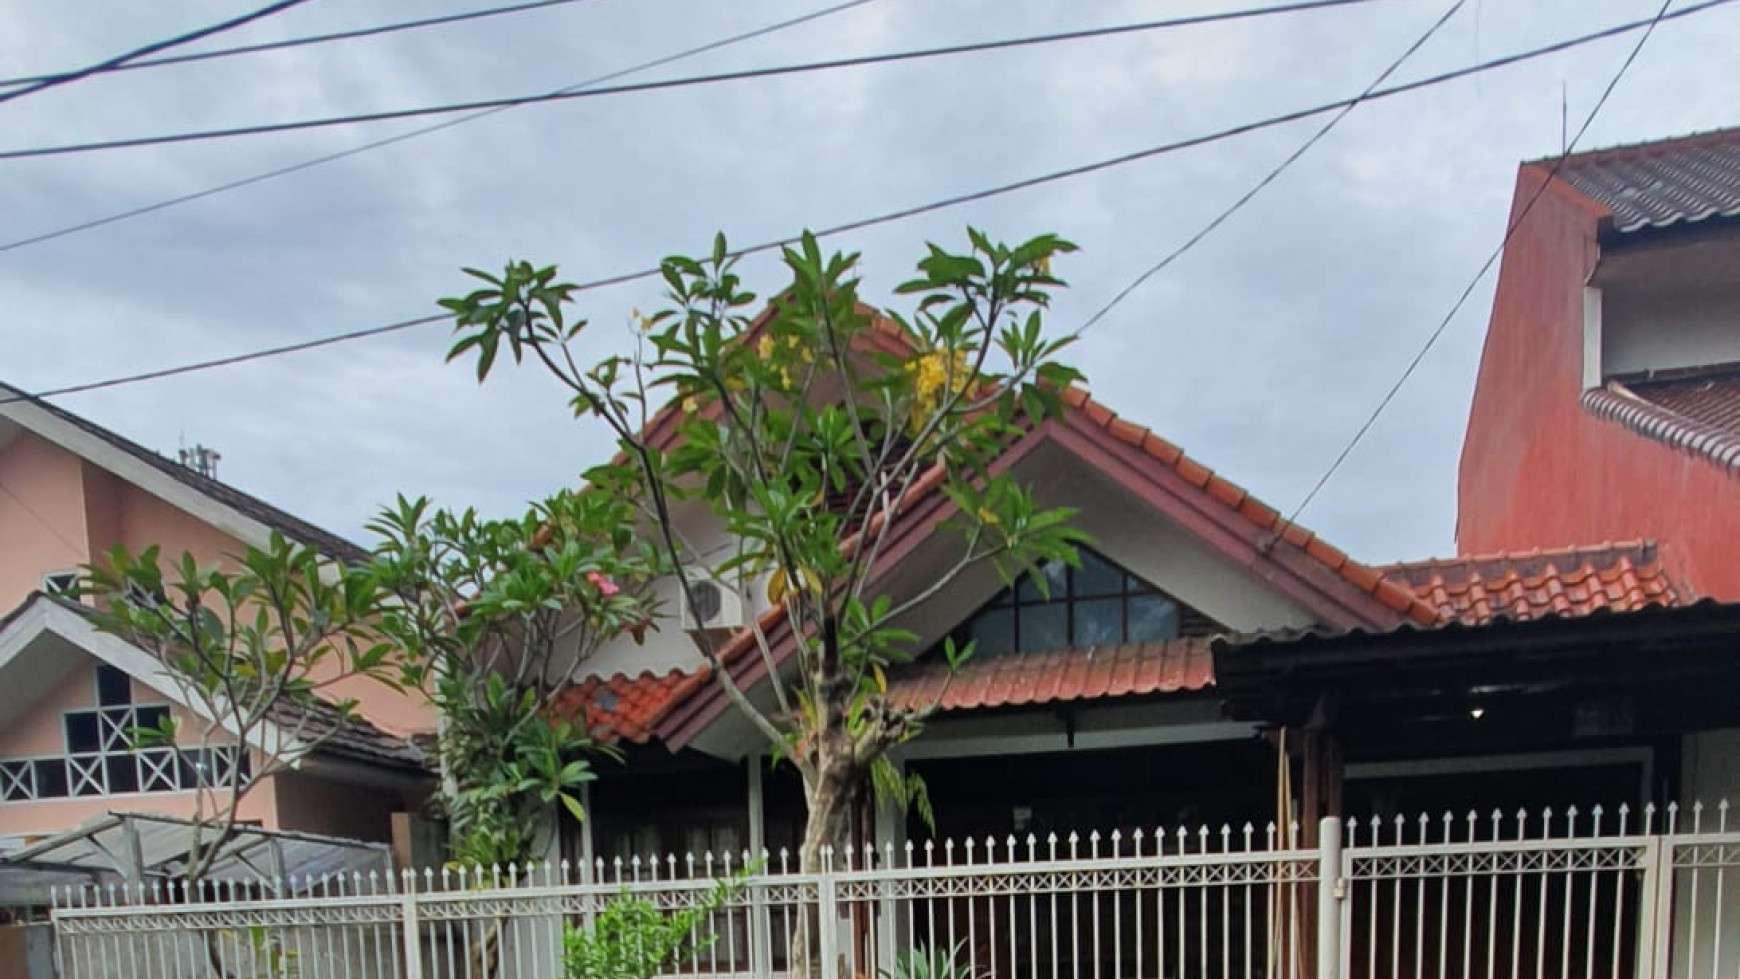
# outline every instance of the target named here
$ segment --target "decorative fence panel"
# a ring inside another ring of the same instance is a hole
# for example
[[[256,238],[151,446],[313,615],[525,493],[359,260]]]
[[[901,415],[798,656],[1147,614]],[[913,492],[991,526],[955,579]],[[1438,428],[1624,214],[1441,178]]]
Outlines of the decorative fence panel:
[[[1625,813],[1499,814],[1321,824],[1316,845],[1302,846],[1298,833],[1248,827],[976,840],[840,852],[813,873],[799,873],[789,855],[765,855],[745,869],[745,857],[650,858],[607,864],[296,880],[88,888],[61,893],[54,915],[60,976],[73,979],[561,979],[564,935],[595,931],[631,908],[664,920],[688,912],[680,950],[661,965],[673,977],[809,975],[821,979],[1329,979],[1594,979],[1730,977],[1740,974],[1740,833],[1728,830],[1726,807],[1682,821],[1678,812]]]

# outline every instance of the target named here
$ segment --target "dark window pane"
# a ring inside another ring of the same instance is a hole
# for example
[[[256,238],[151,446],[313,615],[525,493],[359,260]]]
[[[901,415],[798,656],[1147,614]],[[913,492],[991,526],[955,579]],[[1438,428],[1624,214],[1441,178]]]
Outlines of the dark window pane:
[[[108,665],[97,666],[96,684],[98,703],[102,706],[123,706],[131,703],[131,680],[128,674]]]
[[[169,715],[169,708],[166,706],[138,707],[135,712],[135,724],[136,728],[156,730],[160,729],[162,723]],[[141,739],[136,734],[132,734],[132,740],[137,742]],[[147,743],[156,743],[147,739]]]
[[[1174,638],[1179,634],[1177,607],[1172,601],[1157,595],[1133,597],[1129,601],[1128,640],[1134,642]]]
[[[1082,550],[1078,552],[1083,566],[1075,571],[1074,586],[1074,596],[1081,597],[1121,595],[1124,591],[1127,574],[1121,569],[1090,551]]]
[[[1067,596],[1067,565],[1060,562],[1046,562],[1032,575],[1023,576],[1017,587],[1017,599],[1022,603],[1064,600]],[[1042,594],[1038,584],[1042,578],[1049,588],[1048,594]]]
[[[1060,650],[1068,647],[1067,618],[1069,606],[1062,604],[1045,604],[1024,607],[1019,610],[1019,647],[1023,652]]]
[[[137,792],[139,787],[135,755],[130,754],[107,756],[104,761],[108,783],[108,791],[112,794]]]
[[[975,654],[990,656],[1006,653],[1014,649],[1014,611],[1010,609],[989,609],[978,614],[967,626],[966,639],[976,641]]]
[[[49,759],[34,761],[37,798],[62,798],[67,796],[68,790],[66,763],[64,759]]]
[[[1102,598],[1077,602],[1074,607],[1074,646],[1081,647],[1121,643],[1124,637],[1123,620],[1123,598]]]
[[[100,749],[100,741],[98,715],[94,712],[75,712],[64,715],[64,726],[67,751],[75,753],[94,752]]]
[[[190,749],[179,752],[180,786],[184,789],[197,789],[210,781],[209,762],[204,751],[197,749]]]

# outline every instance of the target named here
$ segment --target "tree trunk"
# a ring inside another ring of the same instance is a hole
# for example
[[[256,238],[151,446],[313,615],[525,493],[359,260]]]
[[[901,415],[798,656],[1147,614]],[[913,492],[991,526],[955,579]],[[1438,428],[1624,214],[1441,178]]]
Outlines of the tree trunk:
[[[844,870],[845,849],[850,841],[852,803],[863,774],[848,752],[824,748],[818,755],[813,776],[805,779],[807,815],[800,852],[800,871],[805,874],[819,874],[825,869]],[[823,919],[817,905],[810,905],[798,917],[797,934],[791,936],[790,966],[793,979],[818,979],[822,976],[821,941],[822,929],[839,927],[839,916]],[[843,969],[835,969],[833,974],[847,979]]]

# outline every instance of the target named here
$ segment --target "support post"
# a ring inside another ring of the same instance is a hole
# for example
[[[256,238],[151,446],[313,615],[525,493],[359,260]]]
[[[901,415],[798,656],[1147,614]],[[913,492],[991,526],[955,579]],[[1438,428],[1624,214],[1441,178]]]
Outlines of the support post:
[[[403,873],[401,893],[401,915],[402,943],[405,969],[402,979],[424,979],[415,871],[407,870]]]
[[[1637,975],[1642,979],[1668,979],[1670,963],[1669,949],[1672,943],[1673,867],[1671,836],[1652,835],[1646,838],[1641,858],[1642,876],[1640,891],[1642,906],[1639,910],[1637,961]]]
[[[820,979],[841,979],[838,959],[839,919],[837,907],[836,880],[833,870],[834,855],[830,849],[824,850],[821,871],[817,877],[818,923],[818,944],[820,963]]]
[[[1319,858],[1317,908],[1316,979],[1340,979],[1342,961],[1341,944],[1343,929],[1342,903],[1345,887],[1342,871],[1342,827],[1340,818],[1331,816],[1321,819],[1318,825],[1318,846]]]
[[[750,884],[751,912],[751,961],[753,973],[758,976],[771,976],[773,972],[771,911],[766,900],[766,887],[757,882],[765,880],[769,868],[763,863],[756,872]],[[764,759],[760,754],[751,754],[747,760],[748,828],[748,847],[752,860],[761,860],[766,849],[765,828],[765,809],[763,785]]]

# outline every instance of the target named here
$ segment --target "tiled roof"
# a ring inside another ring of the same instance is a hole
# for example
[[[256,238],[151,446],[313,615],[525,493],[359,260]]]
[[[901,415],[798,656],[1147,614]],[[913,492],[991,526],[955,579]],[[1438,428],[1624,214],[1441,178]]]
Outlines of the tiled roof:
[[[645,743],[651,739],[654,725],[672,703],[676,692],[706,678],[705,668],[699,671],[672,670],[661,675],[648,671],[632,677],[620,673],[609,677],[592,677],[569,688],[557,698],[552,709],[562,716],[583,718],[586,730],[593,738],[606,743],[630,742]]]
[[[1188,483],[1205,491],[1212,499],[1259,530],[1270,535],[1269,548],[1287,545],[1329,570],[1397,615],[1423,625],[1435,620],[1435,612],[1404,586],[1386,579],[1380,571],[1355,560],[1300,525],[1288,522],[1279,512],[1260,501],[1243,488],[1184,454],[1180,447],[1138,424],[1122,418],[1077,387],[1065,394],[1066,402],[1082,411],[1085,417],[1120,441],[1141,449],[1146,455],[1176,471]]]
[[[1406,586],[1386,579],[1379,571],[1357,561],[1250,495],[1247,491],[1184,454],[1177,445],[1128,420],[1093,399],[1084,388],[1071,388],[1065,394],[1065,402],[1084,423],[1139,451],[1205,494],[1230,522],[1245,524],[1247,533],[1258,535],[1265,554],[1281,547],[1328,572],[1340,584],[1351,586],[1348,597],[1363,608],[1359,615],[1387,625],[1390,617],[1425,625],[1437,621],[1436,611]],[[714,690],[707,668],[692,671],[592,678],[574,689],[565,702],[586,711],[589,728],[639,743],[687,723],[689,714],[710,709],[698,706],[679,711],[685,704]],[[910,513],[933,496],[945,473],[935,466],[908,492],[901,513]],[[756,649],[755,630],[743,629],[718,651],[719,662],[733,665]],[[878,319],[873,341],[885,353],[909,352],[909,342],[896,324]],[[669,438],[677,416],[669,403],[660,409],[646,428],[648,439]],[[764,612],[758,624],[762,634],[771,636],[786,621],[783,604]],[[843,542],[849,550],[855,540]]]
[[[357,544],[316,526],[267,502],[169,459],[115,432],[50,403],[0,384],[0,395],[21,400],[74,426],[214,500],[280,533],[286,538],[313,548],[329,558],[345,562],[367,561],[368,552]]]
[[[1613,230],[1625,233],[1717,218],[1740,216],[1740,127],[1653,142],[1580,153],[1567,157],[1557,176],[1611,211]],[[1550,167],[1552,160],[1533,161],[1535,166]]]
[[[279,702],[271,708],[271,720],[281,728],[292,732],[300,730],[305,738],[317,738],[332,732],[316,749],[318,754],[345,757],[372,763],[424,771],[433,771],[433,758],[414,739],[400,737],[381,730],[360,716],[342,717],[336,708],[324,703],[304,706]]]
[[[1582,405],[1591,413],[1626,426],[1641,435],[1707,458],[1736,473],[1740,473],[1740,365],[1724,365],[1692,372],[1636,380],[1612,379],[1603,387],[1585,391]]]
[[[944,711],[1028,705],[1199,690],[1214,684],[1209,637],[1203,637],[1044,652],[1021,653],[970,660],[951,676],[945,664],[923,663],[890,678],[888,701],[899,709],[925,709],[933,705]]]
[[[1651,606],[1678,604],[1678,595],[1661,564],[1656,546],[1646,541],[1593,547],[1524,551],[1397,564],[1384,568],[1386,575],[1406,582],[1437,609],[1443,624],[1481,625],[1498,620],[1526,621],[1543,618],[1581,616],[1600,610],[1631,611]]]

